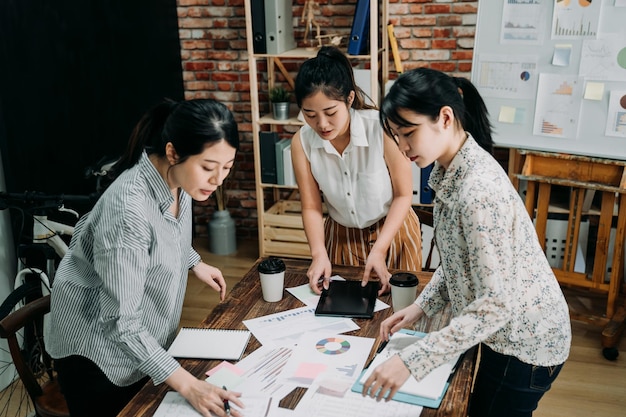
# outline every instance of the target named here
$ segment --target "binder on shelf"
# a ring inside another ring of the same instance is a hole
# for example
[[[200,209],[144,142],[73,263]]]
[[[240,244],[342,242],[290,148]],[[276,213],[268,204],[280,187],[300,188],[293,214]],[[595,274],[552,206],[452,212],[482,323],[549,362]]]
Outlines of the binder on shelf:
[[[292,49],[296,49],[296,44],[293,29],[293,21],[292,0],[274,0],[270,1],[265,1],[264,8],[265,15],[266,43],[266,49],[268,54],[279,54]]]
[[[420,196],[420,204],[431,204],[433,201],[434,194],[433,190],[429,187],[428,182],[431,173],[433,168],[434,164],[433,164],[421,169],[420,176],[420,181],[421,185],[420,190],[421,195]]]
[[[348,46],[347,52],[351,55],[359,55],[367,53],[367,48],[369,32],[370,8],[370,0],[357,0]]]
[[[265,11],[265,0],[253,0],[251,3],[253,42],[253,51],[257,54],[263,54],[267,52],[266,41]]]
[[[420,200],[421,194],[421,168],[414,163],[412,163],[412,179],[413,189],[412,204],[416,205],[421,203],[421,198]]]
[[[279,140],[278,133],[274,132],[259,132],[259,143],[261,167],[261,181],[264,183],[273,184],[277,184],[276,153],[275,149],[276,144]]]
[[[293,186],[297,185],[295,178],[295,174],[294,172],[291,154],[291,143],[285,147],[283,151],[284,175],[285,185]]]
[[[277,185],[286,185],[285,180],[285,174],[286,168],[284,158],[284,149],[291,145],[291,139],[283,139],[276,142],[275,149],[276,160],[277,174]]]

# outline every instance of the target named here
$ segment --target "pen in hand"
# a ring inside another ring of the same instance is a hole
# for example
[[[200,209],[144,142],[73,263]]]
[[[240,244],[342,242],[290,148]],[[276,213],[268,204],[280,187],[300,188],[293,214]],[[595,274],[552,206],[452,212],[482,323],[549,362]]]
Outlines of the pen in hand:
[[[388,343],[388,341],[383,341],[379,346],[376,352],[376,354],[380,354],[387,345]]]
[[[231,413],[230,405],[228,399],[223,399],[224,409],[227,415],[230,415]],[[221,387],[226,391],[228,391],[227,390],[226,386]]]

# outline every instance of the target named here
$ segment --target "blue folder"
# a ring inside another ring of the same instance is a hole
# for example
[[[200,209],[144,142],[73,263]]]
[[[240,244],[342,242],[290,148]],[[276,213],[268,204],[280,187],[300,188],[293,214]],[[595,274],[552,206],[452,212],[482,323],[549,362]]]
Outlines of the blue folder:
[[[440,396],[434,399],[405,393],[399,391],[394,395],[393,400],[431,408],[438,408],[440,405],[446,393],[456,369],[460,361],[464,357],[461,355],[455,366],[453,368],[445,384]],[[361,393],[363,389],[363,384],[360,382],[363,376],[367,371],[368,367],[362,371],[362,373],[352,387],[351,390],[355,392]],[[406,329],[402,329],[398,332],[420,337],[424,337],[426,334],[422,332],[408,330]]]
[[[428,184],[428,181],[431,173],[434,166],[434,162],[433,164],[421,169],[420,178],[420,204],[432,204],[434,196],[434,192]]]
[[[366,54],[367,50],[367,43],[369,33],[370,1],[371,0],[357,0],[353,22],[347,50],[348,54],[353,55],[357,55]]]

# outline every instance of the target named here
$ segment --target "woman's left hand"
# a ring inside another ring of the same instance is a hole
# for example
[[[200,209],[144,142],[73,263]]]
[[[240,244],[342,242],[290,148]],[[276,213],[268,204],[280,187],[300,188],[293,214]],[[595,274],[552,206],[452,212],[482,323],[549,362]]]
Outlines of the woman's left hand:
[[[399,389],[410,376],[410,372],[398,355],[393,356],[375,368],[373,372],[365,382],[363,386],[362,395],[372,397],[379,401],[384,397],[386,401],[390,401]]]
[[[371,251],[367,259],[361,285],[365,286],[370,278],[372,271],[374,271],[380,280],[381,287],[378,294],[380,296],[390,291],[390,287],[389,280],[392,274],[388,271],[385,259],[385,254],[375,251]]]
[[[225,297],[226,293],[226,283],[223,276],[221,271],[217,268],[207,264],[203,262],[200,262],[192,269],[194,273],[200,280],[204,282],[212,288],[220,293],[220,300],[223,301]]]

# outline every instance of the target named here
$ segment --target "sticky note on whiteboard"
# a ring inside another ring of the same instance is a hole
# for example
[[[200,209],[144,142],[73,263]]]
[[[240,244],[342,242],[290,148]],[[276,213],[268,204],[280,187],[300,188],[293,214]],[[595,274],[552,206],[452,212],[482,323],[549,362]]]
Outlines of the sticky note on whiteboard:
[[[518,108],[510,106],[501,106],[498,118],[498,122],[502,123],[517,124],[521,124],[524,122],[525,114],[525,108]]]
[[[559,66],[569,66],[572,48],[572,44],[557,44],[555,46],[554,53],[552,61],[552,65]]]
[[[604,89],[604,83],[598,82],[587,82],[585,88],[584,99],[589,100],[602,100]]]
[[[515,107],[507,106],[501,106],[498,121],[502,123],[514,123],[515,118],[516,108]]]

